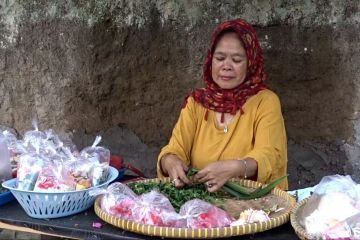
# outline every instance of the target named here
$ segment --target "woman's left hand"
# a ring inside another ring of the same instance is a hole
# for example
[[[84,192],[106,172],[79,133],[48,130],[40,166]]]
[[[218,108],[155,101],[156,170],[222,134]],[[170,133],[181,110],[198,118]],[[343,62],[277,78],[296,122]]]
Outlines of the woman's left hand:
[[[209,192],[214,192],[220,189],[229,179],[234,177],[238,174],[235,173],[238,172],[239,166],[239,161],[235,160],[229,160],[225,161],[220,161],[214,162],[208,165],[197,173],[194,177],[194,180],[203,183],[205,183]]]

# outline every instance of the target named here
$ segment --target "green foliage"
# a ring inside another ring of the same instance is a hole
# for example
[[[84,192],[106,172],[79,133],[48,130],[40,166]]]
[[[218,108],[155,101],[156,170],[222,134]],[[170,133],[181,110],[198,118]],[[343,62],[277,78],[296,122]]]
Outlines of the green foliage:
[[[223,203],[222,197],[225,195],[221,192],[211,193],[207,191],[204,185],[198,185],[186,186],[183,188],[179,189],[174,186],[168,182],[158,182],[160,183],[152,182],[142,182],[134,183],[129,183],[128,186],[138,195],[149,192],[154,189],[165,195],[170,201],[174,208],[178,211],[183,204],[188,201],[197,198],[206,201],[219,207],[222,207]]]
[[[228,193],[233,196],[237,199],[242,200],[248,200],[263,197],[269,193],[288,176],[286,175],[276,179],[268,184],[262,186],[254,190],[254,189],[246,187],[238,183],[233,182],[231,181],[227,181],[222,188],[222,190]],[[197,169],[193,168],[191,168],[188,172],[188,177],[191,177],[195,175],[198,171]]]
[[[265,196],[269,193],[280,183],[288,176],[286,175],[285,175],[281,177],[277,179],[276,179],[268,184],[262,186],[256,189],[251,191],[250,188],[247,188],[239,184],[233,182],[229,182],[229,180],[223,187],[223,189],[235,197],[240,200],[247,200],[264,197]]]
[[[248,200],[263,197],[269,193],[282,181],[288,176],[286,175],[256,189],[249,188],[235,182],[227,181],[220,191],[213,193],[208,192],[204,184],[199,183],[195,183],[191,185],[188,185],[182,188],[177,188],[172,184],[168,182],[139,182],[129,183],[128,186],[138,195],[149,192],[152,190],[157,190],[168,198],[175,209],[179,211],[180,207],[186,202],[195,198],[203,200],[222,208],[224,203],[225,198],[233,197],[240,200]],[[199,170],[192,168],[188,171],[187,176],[191,179]]]

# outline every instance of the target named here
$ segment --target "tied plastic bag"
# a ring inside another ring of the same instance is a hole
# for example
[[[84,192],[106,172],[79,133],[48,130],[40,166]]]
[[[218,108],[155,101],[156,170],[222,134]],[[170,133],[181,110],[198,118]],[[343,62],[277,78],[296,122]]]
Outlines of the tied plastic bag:
[[[92,166],[90,173],[90,177],[92,185],[92,186],[96,186],[101,184],[107,180],[108,179],[109,171],[109,165],[106,163],[94,163]]]
[[[97,146],[100,142],[101,141],[101,137],[99,136],[97,136],[92,146],[84,148],[80,153],[80,155],[92,161],[92,162],[101,164],[103,163],[107,163],[107,165],[109,165],[110,159],[110,153],[109,149],[103,147]]]
[[[91,176],[90,175],[92,171],[93,163],[89,160],[82,157],[81,157],[65,162],[64,165],[65,171],[74,179],[76,186],[76,190],[81,190],[89,188],[92,186]]]
[[[115,216],[120,217],[127,220],[133,220],[133,210],[137,202],[137,195],[126,185],[118,182],[108,185],[107,190],[101,189],[90,190],[89,194],[91,196],[103,194],[105,195],[101,198],[101,202],[100,204],[102,209],[111,215]]]
[[[235,220],[225,211],[207,202],[203,201],[199,199],[194,199],[185,203],[180,209],[180,214],[187,220],[186,227],[191,228],[207,228],[224,227],[229,226]]]
[[[298,215],[300,224],[304,226],[307,232],[317,238],[321,238],[323,234],[332,229],[332,234],[338,234],[333,231],[342,229],[334,227],[347,219],[360,213],[360,209],[357,208],[359,200],[358,192],[356,191],[357,187],[356,183],[352,180],[350,176],[333,175],[324,177],[316,187],[313,194],[299,213]],[[339,211],[339,206],[341,210]]]
[[[174,227],[186,227],[186,219],[179,215],[175,210],[167,197],[155,190],[153,190],[148,193],[143,194],[139,196],[137,204],[134,209],[134,220],[139,223],[159,226]]]
[[[28,151],[36,152],[40,152],[40,149],[45,148],[47,148],[43,145],[45,145],[47,141],[47,137],[45,133],[37,129],[35,130],[29,131],[24,134],[24,139],[23,137],[24,145],[30,150]]]
[[[4,130],[2,133],[5,138],[9,154],[11,169],[12,171],[16,171],[18,162],[18,156],[26,152],[26,151],[22,145],[22,142],[17,140],[16,135],[7,130]]]
[[[0,183],[1,183],[6,180],[10,179],[12,175],[9,152],[6,140],[4,135],[0,132]]]
[[[35,184],[34,191],[39,192],[58,192],[71,191],[75,190],[75,184],[76,184],[74,180],[64,169],[61,163],[59,162],[52,162],[47,164],[43,167],[39,173],[39,175]]]
[[[45,157],[36,153],[30,153],[28,154],[24,154],[20,156],[19,161],[19,165],[17,173],[18,183],[18,184],[17,188],[21,190],[32,191],[34,188],[36,181],[38,177],[39,173],[45,164],[45,162],[49,162],[49,160]]]
[[[139,223],[160,226],[177,227],[185,227],[186,220],[176,212],[168,199],[162,194],[156,191],[152,191],[138,196],[126,185],[121,183],[113,183],[105,190],[91,190],[90,195],[106,194],[102,197],[101,204],[101,208],[111,215],[124,219],[131,220]]]

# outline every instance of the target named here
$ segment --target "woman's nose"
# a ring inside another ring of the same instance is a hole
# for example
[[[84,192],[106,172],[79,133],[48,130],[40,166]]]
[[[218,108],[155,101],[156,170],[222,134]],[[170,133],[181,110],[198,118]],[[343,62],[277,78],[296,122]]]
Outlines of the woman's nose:
[[[231,70],[232,68],[230,61],[226,60],[223,62],[223,64],[222,69],[225,70]]]

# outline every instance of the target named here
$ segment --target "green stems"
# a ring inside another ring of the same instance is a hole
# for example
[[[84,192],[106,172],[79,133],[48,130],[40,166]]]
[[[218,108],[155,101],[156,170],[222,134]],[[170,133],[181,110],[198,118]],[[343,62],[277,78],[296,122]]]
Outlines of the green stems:
[[[289,175],[285,175],[283,176],[278,178],[269,183],[270,184],[263,185],[256,189],[255,190],[244,186],[238,183],[236,183],[232,181],[227,181],[222,188],[224,191],[230,194],[236,198],[242,200],[246,200],[258,198],[262,197],[268,194],[269,193]],[[198,170],[194,168],[190,168],[190,169],[186,175],[190,177],[194,175],[198,172]]]
[[[251,191],[250,188],[245,187],[239,184],[233,182],[229,182],[229,181],[223,186],[223,190],[234,196],[236,198],[242,200],[248,200],[263,197],[269,193],[280,183],[288,176],[286,175],[276,179],[268,184],[262,186],[256,189]]]

